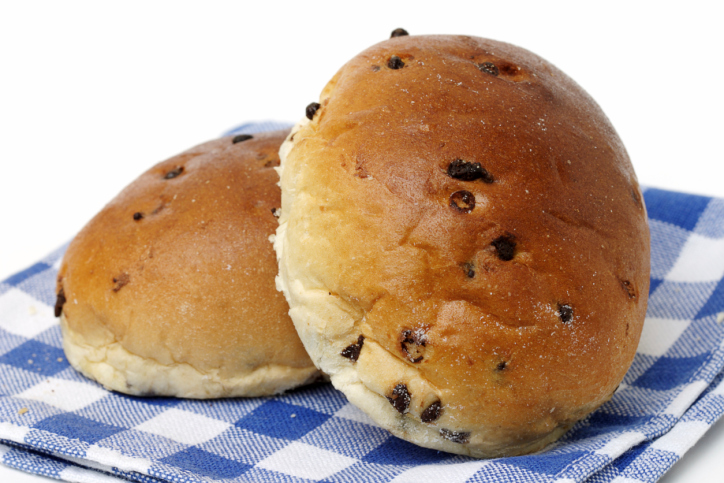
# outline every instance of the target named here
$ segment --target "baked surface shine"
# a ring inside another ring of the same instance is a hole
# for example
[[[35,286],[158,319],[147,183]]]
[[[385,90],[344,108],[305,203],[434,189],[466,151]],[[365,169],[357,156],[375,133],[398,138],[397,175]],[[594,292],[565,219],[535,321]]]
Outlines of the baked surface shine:
[[[70,244],[59,269],[57,314],[61,315],[64,349],[72,366],[110,389],[130,394],[200,398],[273,395],[315,379],[319,375],[306,353],[288,316],[288,305],[273,283],[278,268],[269,239],[278,224],[273,211],[280,207],[280,192],[274,167],[278,165],[278,149],[287,132],[273,132],[236,142],[230,136],[202,144],[156,165],[133,182],[88,223]]]
[[[276,282],[290,303],[290,315],[313,361],[351,401],[393,434],[423,446],[478,457],[524,454],[541,449],[611,397],[632,361],[644,321],[649,285],[649,234],[641,192],[623,144],[601,109],[577,84],[550,63],[523,49],[496,41],[464,36],[402,36],[377,44],[350,60],[325,87],[311,120],[302,119],[281,148],[282,212],[275,242],[280,272]]]

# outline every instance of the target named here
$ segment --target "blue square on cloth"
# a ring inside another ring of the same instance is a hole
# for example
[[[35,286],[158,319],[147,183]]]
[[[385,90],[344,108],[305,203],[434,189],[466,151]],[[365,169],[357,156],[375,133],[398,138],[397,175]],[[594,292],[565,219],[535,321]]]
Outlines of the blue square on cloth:
[[[616,432],[620,433],[631,430],[644,425],[651,421],[654,416],[648,415],[635,416],[609,413],[600,410],[593,413],[585,422],[583,426],[568,437],[569,440],[579,440]]]
[[[467,461],[467,458],[449,453],[439,451],[421,447],[395,437],[390,437],[387,441],[361,459],[365,462],[383,465],[411,465],[430,464],[442,462],[446,462],[453,459],[458,459],[461,461]]]
[[[696,315],[696,319],[718,314],[724,310],[724,279],[722,279],[717,284],[712,294],[704,305]]]
[[[301,406],[292,405],[272,399],[261,405],[248,415],[236,422],[236,427],[272,437],[295,440],[319,426],[329,419],[330,415],[320,413]]]
[[[65,359],[65,355],[62,350],[34,340],[29,340],[16,348],[0,357],[0,364],[5,364],[47,377],[52,376],[66,369],[68,365]]]
[[[712,198],[703,196],[668,191],[651,188],[644,193],[645,202],[647,209],[649,218],[667,222],[690,231],[694,229],[698,221],[700,216],[705,209]]]
[[[106,424],[73,414],[68,412],[45,419],[35,424],[34,428],[81,441],[92,444],[124,430],[124,429]]]
[[[24,337],[12,334],[0,328],[0,358],[4,354],[14,349],[22,344],[22,343],[28,339]]]
[[[641,376],[632,384],[636,386],[663,391],[672,389],[685,383],[699,370],[706,360],[711,357],[711,353],[704,353],[693,357],[682,357],[678,358],[666,357],[661,357]]]
[[[231,478],[236,478],[250,469],[252,465],[230,460],[194,447],[190,447],[185,450],[162,459],[161,462],[189,471],[194,474],[206,476],[216,479]]]
[[[508,458],[504,460],[505,464],[515,466],[519,468],[523,468],[533,472],[543,474],[547,473],[553,475],[561,471],[581,457],[589,454],[589,452],[583,451],[574,451],[572,452],[549,452],[538,455],[538,458],[532,458],[524,456]]]
[[[11,276],[3,281],[3,283],[13,286],[17,286],[24,281],[33,276],[38,274],[51,268],[51,266],[43,262],[39,262],[24,270]]]

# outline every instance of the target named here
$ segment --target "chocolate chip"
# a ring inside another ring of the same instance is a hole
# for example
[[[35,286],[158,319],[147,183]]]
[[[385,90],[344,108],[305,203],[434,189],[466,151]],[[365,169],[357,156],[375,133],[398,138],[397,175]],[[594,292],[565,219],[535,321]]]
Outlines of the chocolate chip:
[[[492,241],[491,244],[495,248],[497,252],[498,258],[504,261],[509,261],[513,259],[515,252],[516,243],[514,239],[513,235],[507,234],[499,237]]]
[[[450,206],[463,213],[470,213],[474,209],[475,205],[475,198],[473,194],[468,191],[464,190],[459,191],[455,192],[450,196]]]
[[[394,69],[394,70],[403,68],[405,64],[404,63],[401,59],[400,57],[393,55],[388,61],[387,65],[390,69]]]
[[[126,272],[122,273],[117,277],[113,278],[114,287],[112,288],[113,292],[117,292],[123,288],[124,286],[128,284],[130,280],[130,277]]]
[[[401,28],[397,28],[391,32],[390,38],[392,38],[404,36],[408,36],[409,34],[405,29]]]
[[[489,74],[494,76],[498,76],[499,74],[499,69],[493,63],[489,62],[484,62],[482,63],[477,65],[477,66],[481,72]]]
[[[426,345],[427,340],[425,332],[420,329],[414,331],[406,330],[402,332],[401,348],[402,352],[408,360],[414,363],[418,363],[423,360],[424,348]]]
[[[489,184],[494,182],[494,178],[487,170],[482,167],[480,163],[473,163],[467,162],[461,159],[456,159],[449,164],[447,171],[448,175],[453,178],[465,181],[473,181],[481,178],[484,182]]]
[[[388,400],[399,413],[403,414],[408,411],[411,400],[411,396],[405,384],[397,384],[394,388],[391,397],[387,397]]]
[[[240,135],[236,135],[232,140],[233,145],[234,144],[248,140],[253,138],[253,136],[252,135],[244,134],[238,134]]]
[[[314,116],[317,111],[321,106],[319,103],[313,102],[306,107],[306,117],[311,120],[312,120]]]
[[[626,292],[629,298],[634,299],[637,297],[636,292],[633,286],[630,281],[624,280],[619,281]]]
[[[442,428],[441,428],[439,432],[442,437],[447,440],[454,442],[454,443],[465,444],[469,442],[470,432],[459,432]]]
[[[572,319],[573,315],[573,311],[572,307],[566,304],[558,304],[558,313],[560,318],[563,323],[569,323]]]
[[[358,338],[357,343],[350,345],[343,350],[340,354],[342,356],[349,359],[354,362],[358,360],[361,350],[363,346],[365,337],[361,334]]]
[[[137,212],[133,214],[133,218],[136,222],[137,221],[141,220],[144,216],[141,212]]]
[[[55,317],[60,317],[63,307],[66,302],[66,298],[65,296],[64,289],[62,288],[58,291],[57,295],[54,312],[55,313]]]
[[[428,423],[436,421],[440,416],[442,412],[442,407],[441,402],[438,400],[434,402],[423,411],[421,415],[421,422]]]
[[[465,273],[468,278],[474,278],[475,276],[474,265],[470,262],[466,262],[468,263],[463,264],[463,269]]]
[[[180,175],[184,170],[185,169],[181,166],[182,167],[177,167],[170,171],[165,174],[164,179],[172,179]]]
[[[496,370],[498,371],[502,371],[503,370],[507,367],[507,363],[506,361],[502,361],[496,366]]]

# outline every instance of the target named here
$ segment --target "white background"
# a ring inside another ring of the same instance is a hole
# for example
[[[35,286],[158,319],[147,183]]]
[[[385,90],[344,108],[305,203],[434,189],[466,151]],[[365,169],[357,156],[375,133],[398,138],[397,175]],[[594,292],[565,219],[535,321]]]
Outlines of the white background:
[[[626,144],[642,184],[724,197],[722,141],[724,103],[723,10],[719,2],[534,2],[530,1],[348,2],[234,2],[230,1],[84,2],[67,0],[62,2],[0,2],[0,280],[22,269],[70,239],[120,189],[153,164],[244,121],[270,119],[296,121],[337,69],[359,51],[388,37],[392,29],[402,26],[413,34],[451,33],[483,36],[524,46],[553,62],[585,88],[602,106]],[[724,426],[720,422],[663,481],[714,481],[721,478],[716,453],[724,453]],[[8,470],[0,467],[0,482]]]

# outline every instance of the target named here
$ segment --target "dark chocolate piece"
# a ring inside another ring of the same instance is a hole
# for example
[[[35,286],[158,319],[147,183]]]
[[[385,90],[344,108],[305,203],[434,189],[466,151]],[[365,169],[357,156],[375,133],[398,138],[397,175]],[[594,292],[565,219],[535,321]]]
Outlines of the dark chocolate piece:
[[[61,316],[63,307],[66,302],[67,301],[65,296],[64,289],[62,288],[58,291],[54,310],[55,316],[55,317],[59,317]]]
[[[234,144],[248,140],[253,138],[253,136],[252,135],[244,134],[238,134],[240,135],[236,135],[232,140],[233,145]]]
[[[425,423],[430,423],[436,421],[440,416],[442,412],[442,408],[441,401],[438,400],[434,402],[423,411],[421,415],[421,421]]]
[[[442,428],[441,428],[439,432],[442,437],[447,440],[454,442],[454,443],[465,444],[469,442],[470,432],[459,432]]]
[[[424,332],[417,331],[405,330],[402,334],[401,349],[403,353],[407,358],[410,361],[417,364],[423,360],[424,347],[426,346],[426,338]]]
[[[499,69],[493,63],[489,62],[484,62],[482,63],[477,65],[480,71],[494,76],[498,76],[499,74]]]
[[[405,384],[400,383],[395,386],[392,392],[392,396],[387,398],[388,400],[399,413],[403,414],[408,411],[411,400],[411,396]]]
[[[405,64],[404,63],[400,57],[393,55],[388,61],[387,66],[391,69],[395,70],[403,68]]]
[[[408,36],[409,34],[405,29],[401,28],[397,28],[391,32],[390,38],[392,38],[404,36]]]
[[[465,273],[468,278],[473,278],[475,277],[475,273],[474,266],[472,262],[468,262],[464,264],[463,265],[463,269]]]
[[[573,314],[573,310],[571,306],[566,304],[558,304],[558,313],[560,318],[562,322],[567,324],[572,320]]]
[[[633,286],[630,281],[624,280],[620,280],[621,284],[630,299],[634,299],[637,297],[636,292]]]
[[[492,241],[491,245],[495,247],[497,254],[500,259],[504,261],[508,261],[512,260],[515,254],[516,243],[513,235],[507,234],[499,237]]]
[[[475,199],[474,195],[470,192],[465,190],[461,190],[453,193],[450,197],[450,206],[463,213],[471,213],[475,206]]]
[[[498,371],[502,371],[503,370],[507,367],[507,363],[506,361],[502,361],[496,366],[496,370]]]
[[[314,116],[317,111],[321,106],[319,103],[313,102],[306,107],[306,117],[311,120],[312,120]]]
[[[465,181],[473,181],[479,179],[488,184],[493,183],[494,179],[490,173],[478,163],[471,163],[460,159],[456,159],[449,164],[447,171],[448,175],[453,178]]]
[[[350,345],[343,350],[340,354],[342,356],[349,359],[354,362],[358,360],[361,350],[364,344],[365,337],[361,334],[358,338],[357,343]]]
[[[135,221],[139,221],[140,220],[144,217],[142,213],[141,212],[137,212],[133,214],[133,218]]]
[[[125,273],[121,273],[118,277],[114,277],[113,280],[114,286],[112,290],[114,291],[112,292],[117,292],[123,288],[123,287],[129,283],[130,279],[130,275],[124,272]]]
[[[184,167],[180,166],[182,167],[177,167],[170,171],[165,174],[164,179],[172,179],[178,176],[184,171]]]

